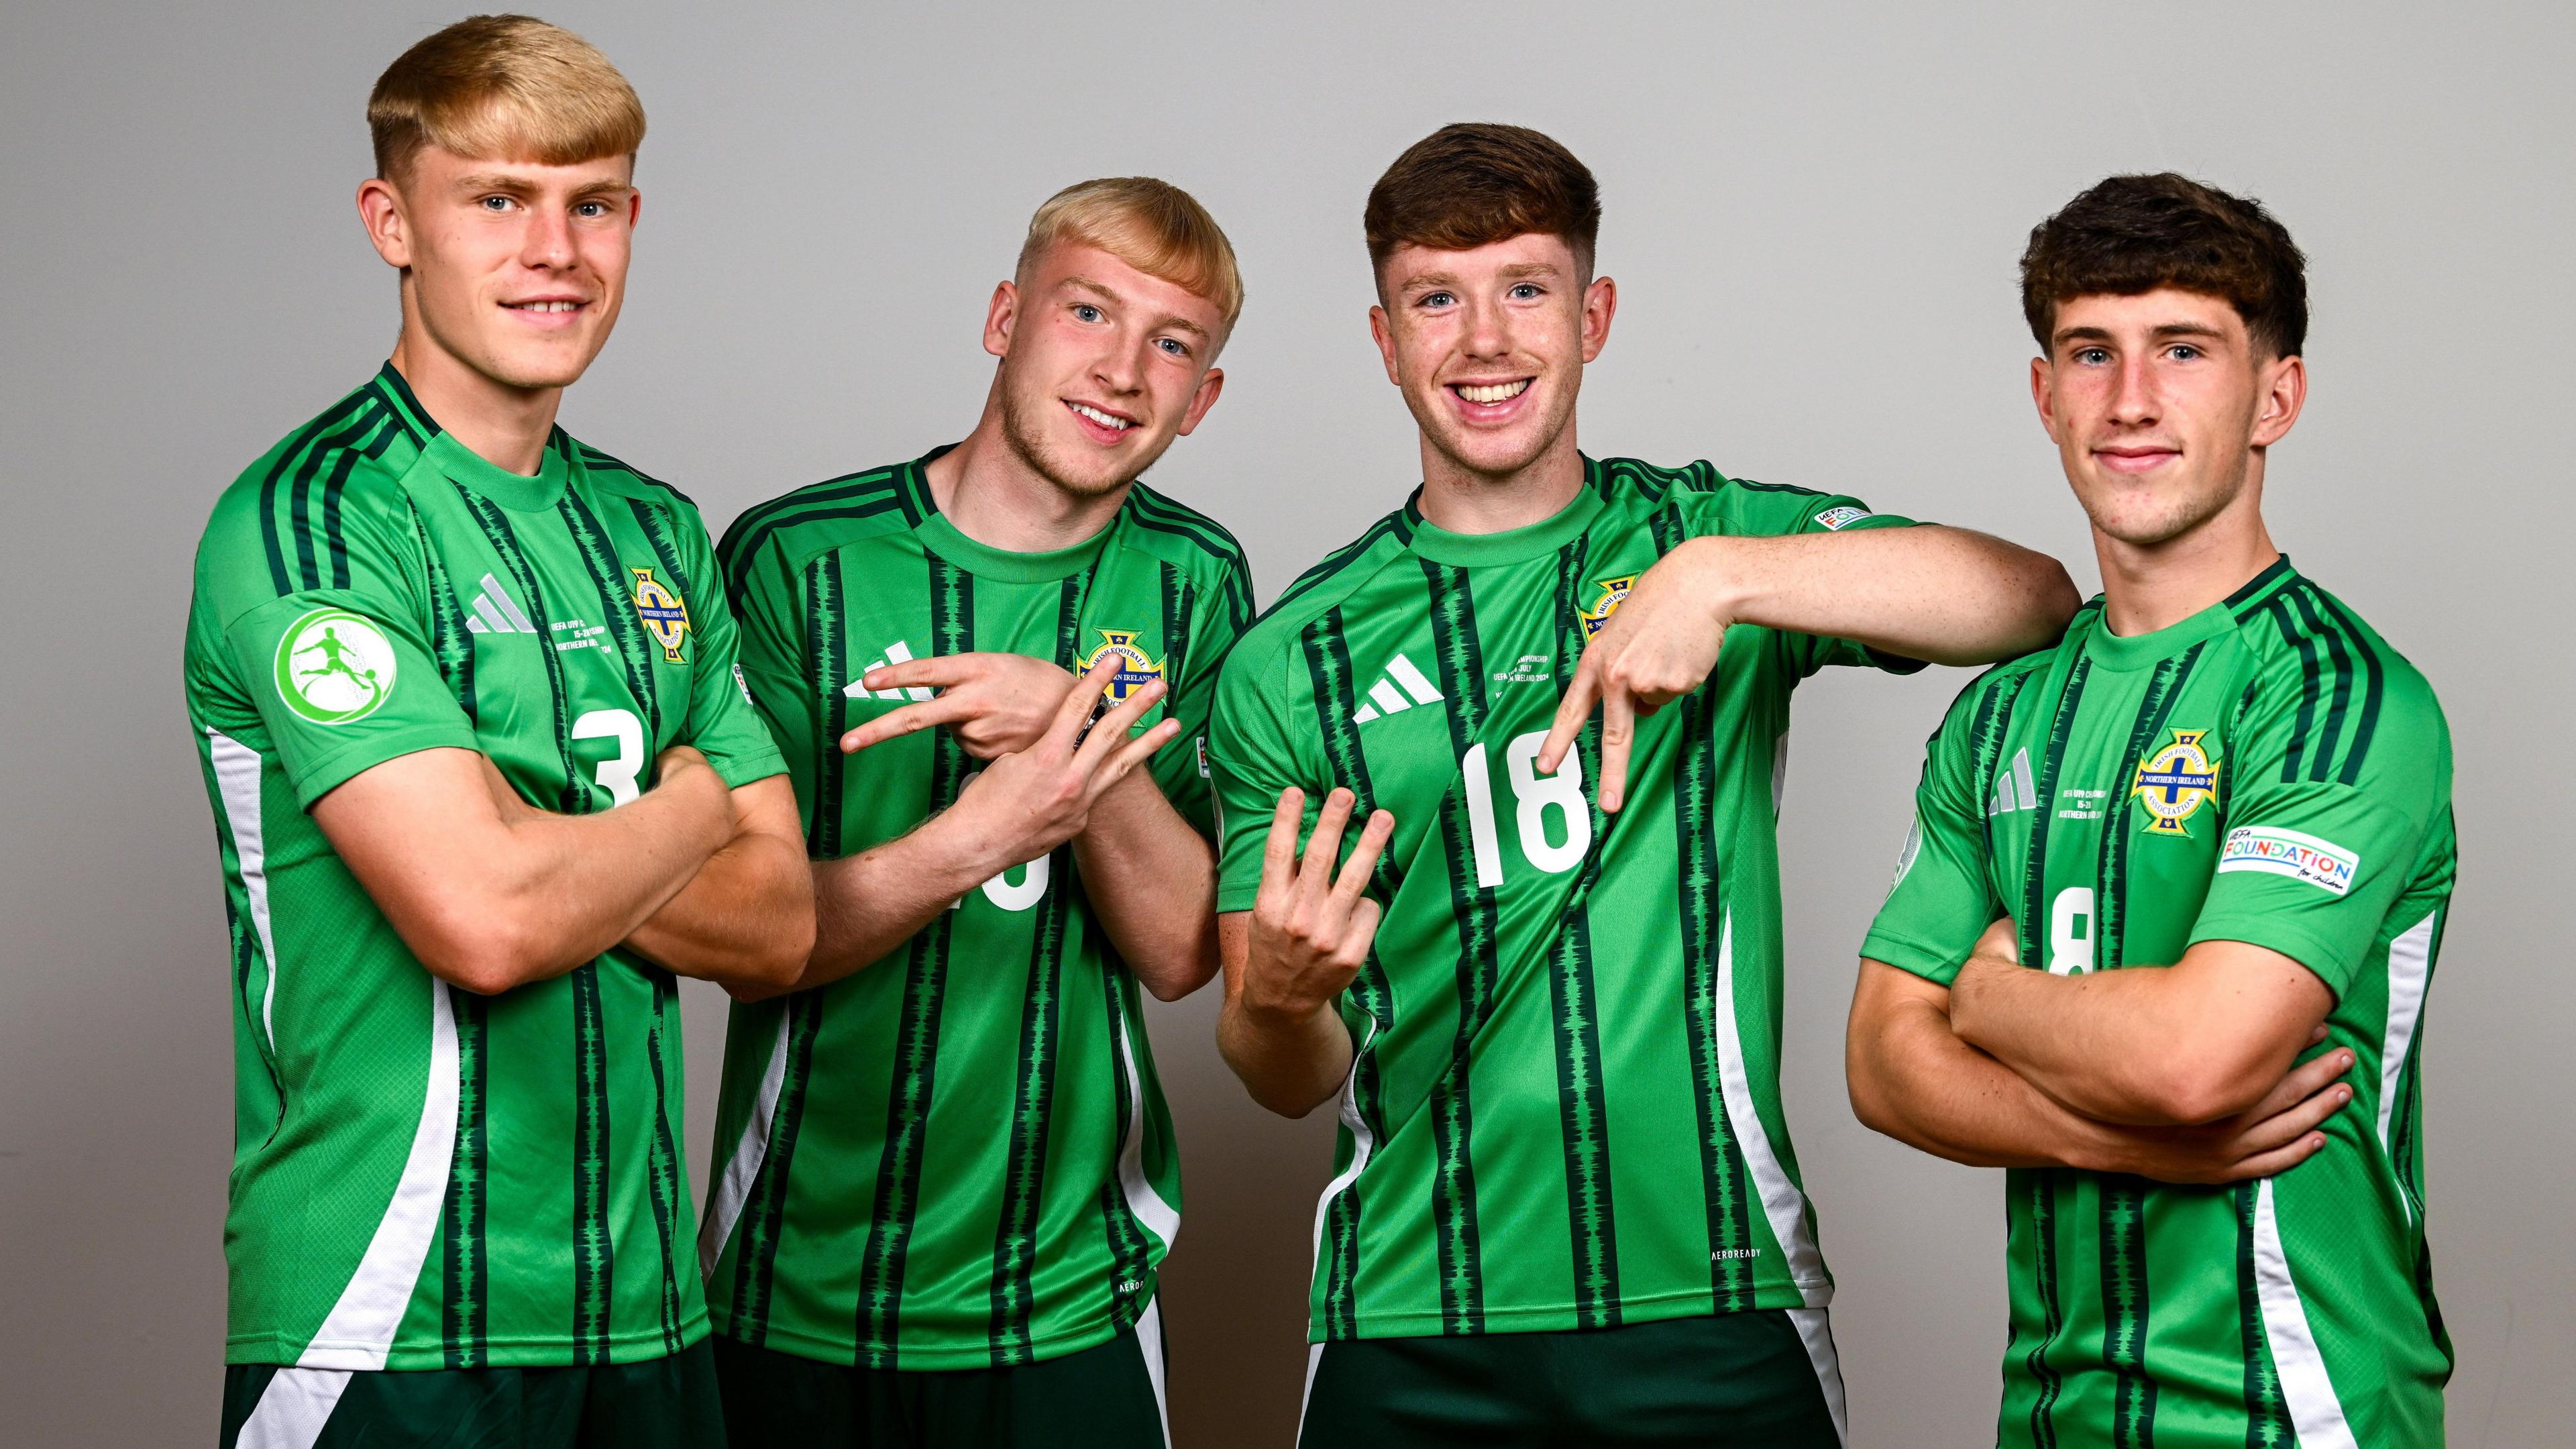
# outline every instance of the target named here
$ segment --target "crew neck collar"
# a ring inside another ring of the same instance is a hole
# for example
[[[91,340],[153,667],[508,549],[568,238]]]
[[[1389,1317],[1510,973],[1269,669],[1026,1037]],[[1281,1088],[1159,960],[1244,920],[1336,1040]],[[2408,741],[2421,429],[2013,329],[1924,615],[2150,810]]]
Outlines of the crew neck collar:
[[[444,429],[432,436],[423,452],[428,461],[449,479],[514,511],[540,511],[553,506],[562,495],[570,479],[569,438],[559,427],[551,431],[537,475],[520,475],[488,461]]]
[[[2251,598],[2294,573],[2284,553],[2228,597],[2162,629],[2135,636],[2121,636],[2110,631],[2107,609],[2098,614],[2084,643],[2085,652],[2096,667],[2117,670],[2144,668],[2171,658],[2200,643],[2236,629],[2239,609]]]
[[[1584,458],[1584,480],[1572,500],[1549,518],[1517,528],[1492,533],[1470,534],[1450,531],[1428,521],[1420,511],[1421,487],[1407,499],[1404,512],[1411,531],[1411,546],[1415,554],[1435,562],[1468,567],[1517,563],[1551,554],[1582,533],[1605,506],[1598,484],[1598,464],[1588,456]]]

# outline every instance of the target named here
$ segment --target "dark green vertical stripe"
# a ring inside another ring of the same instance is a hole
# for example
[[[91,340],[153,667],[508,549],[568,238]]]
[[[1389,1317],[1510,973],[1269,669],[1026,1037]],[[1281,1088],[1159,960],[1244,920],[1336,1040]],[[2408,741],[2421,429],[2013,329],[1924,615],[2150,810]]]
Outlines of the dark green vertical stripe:
[[[1334,607],[1309,624],[1300,634],[1301,651],[1307,663],[1318,732],[1324,742],[1331,784],[1353,791],[1353,818],[1364,820],[1377,809],[1371,777],[1355,723],[1358,682],[1352,665],[1341,610]],[[1329,1204],[1326,1212],[1323,1317],[1326,1336],[1337,1341],[1356,1338],[1358,1254],[1364,1207],[1361,1185],[1356,1179]],[[1384,1144],[1380,1070],[1373,1052],[1360,1052],[1354,1063],[1349,1087],[1353,1112],[1373,1143]],[[1392,1020],[1384,965],[1373,947],[1345,996],[1373,1024],[1360,1036],[1373,1036]],[[1371,877],[1382,901],[1392,894],[1392,864],[1383,856]]]
[[[897,1335],[909,1237],[918,1211],[923,1149],[935,1084],[940,1018],[953,929],[952,912],[943,911],[912,940],[896,1037],[896,1055],[870,1229],[863,1250],[858,1315],[858,1367],[877,1369],[898,1368]],[[973,647],[972,576],[925,550],[934,656],[970,652]],[[941,730],[932,742],[930,813],[954,804],[967,770],[967,756],[953,732]]]
[[[644,971],[653,991],[653,1018],[647,1052],[653,1087],[654,1132],[647,1167],[649,1197],[659,1244],[661,1274],[660,1325],[665,1353],[675,1353],[681,1348],[682,1308],[675,1227],[675,1205],[682,1194],[681,1161],[676,1148],[669,1083],[671,1071],[666,1058],[676,1027],[677,979],[668,971],[655,968]]]
[[[447,1368],[480,1368],[488,1365],[490,1267],[488,1257],[488,998],[452,987],[449,993],[458,1046],[459,1093],[457,1126],[442,1224],[443,1346]]]
[[[1106,960],[1101,976],[1103,982],[1116,1122],[1115,1138],[1098,1197],[1110,1265],[1110,1320],[1123,1328],[1135,1322],[1150,1264],[1150,1245],[1126,1198],[1121,1172],[1131,1132],[1144,1130],[1136,1099],[1130,1089],[1125,1064],[1130,1056],[1130,1009],[1125,995],[1133,978],[1116,959],[1115,946],[1103,941]]]
[[[1196,603],[1196,591],[1187,578],[1167,561],[1160,564],[1160,597],[1163,607],[1161,647],[1164,654],[1163,669],[1168,688],[1176,692],[1186,670],[1188,623]],[[1167,695],[1166,710],[1170,708],[1171,695]],[[1183,741],[1182,748],[1192,748],[1189,743]]]
[[[349,588],[351,578],[342,522],[342,500],[346,481],[361,457],[372,458],[381,456],[395,431],[389,412],[380,406],[372,407],[361,419],[369,434],[338,454],[323,485],[323,530],[329,562],[327,580],[330,588]]]
[[[822,725],[813,743],[813,778],[815,783],[808,832],[808,855],[817,860],[835,860],[842,854],[844,800],[847,757],[839,743],[849,727],[847,697],[843,692],[848,680],[847,622],[843,615],[844,584],[841,552],[835,550],[816,557],[806,568],[806,657],[817,694],[817,710]]]
[[[2254,1258],[2254,1226],[2258,1182],[2244,1182],[2234,1188],[2238,1222],[2236,1265],[2239,1307],[2239,1328],[2243,1359],[2243,1399],[2246,1416],[2246,1444],[2249,1449],[2288,1449],[2297,1442],[2278,1375],[2270,1358],[2261,1310]]]
[[[1478,883],[1463,775],[1444,797],[1439,823],[1459,948],[1456,976],[1458,1020],[1447,1065],[1430,1098],[1435,1144],[1433,1194],[1444,1333],[1472,1334],[1484,1332],[1480,1243],[1473,1158],[1472,1066],[1475,1042],[1493,1013],[1499,976],[1498,908],[1495,889]],[[1487,715],[1486,686],[1468,571],[1423,559],[1434,651],[1444,695],[1453,757],[1461,759],[1479,741]],[[1501,773],[1505,762],[1489,758],[1488,771]]]
[[[2337,622],[2356,654],[2364,684],[2364,700],[2340,769],[2333,777],[2348,785],[2357,783],[2375,735],[2385,687],[2384,666],[2363,627],[2335,598],[2308,585],[2306,591],[2318,608]]]
[[[817,989],[792,995],[786,999],[787,1027],[781,1087],[769,1143],[740,1220],[730,1335],[754,1346],[765,1343],[787,1196],[812,1076],[812,1060],[826,997]]]
[[[550,633],[541,632],[536,642],[548,685],[555,744],[562,774],[556,809],[565,814],[586,814],[592,805],[592,793],[580,770],[570,742],[563,666]],[[537,579],[503,510],[458,484],[457,493],[480,523],[489,541],[526,602],[526,609],[533,622],[553,619]]]
[[[431,597],[432,646],[439,671],[456,697],[470,727],[479,720],[475,680],[476,649],[472,630],[466,625],[466,616],[439,552],[430,545],[425,526],[415,513],[413,520],[415,534],[422,551]]]
[[[663,733],[657,675],[649,647],[627,578],[604,526],[576,490],[567,489],[556,510],[572,539],[596,591],[609,634],[625,674],[628,689],[642,715],[647,742],[658,743]]]
[[[1622,1320],[1606,1094],[1589,915],[1589,894],[1598,878],[1610,823],[1588,791],[1584,793],[1590,841],[1560,913],[1551,954],[1551,1000],[1573,1277],[1579,1327],[1616,1327]],[[1556,629],[1555,674],[1560,680],[1573,677],[1585,640],[1578,626],[1577,594],[1588,556],[1588,534],[1560,548],[1551,619]],[[1568,763],[1580,765],[1586,783],[1598,780],[1599,757],[1597,717],[1580,732]]]
[[[322,436],[368,408],[372,396],[364,389],[347,397],[307,425],[287,443],[261,480],[260,501],[263,542],[274,590],[280,597],[296,591],[298,576],[290,572],[285,559],[278,496],[279,486]],[[300,510],[295,519],[300,533],[303,521]]]
[[[2020,920],[2021,960],[2045,967],[2047,847],[2061,767],[2089,673],[2090,659],[2078,656],[2059,698],[2036,781],[2037,795],[2024,869],[2024,899]],[[2051,1415],[2062,1388],[2062,1378],[2047,1356],[2065,1323],[2058,1259],[2057,1218],[2058,1170],[2038,1169],[2030,1173],[2038,1254],[2036,1284],[2042,1304],[2044,1332],[2025,1360],[2040,1388],[2031,1413],[2033,1439],[2040,1449],[2052,1449],[2057,1439]]]
[[[2339,631],[2329,626],[2315,609],[2311,590],[2296,586],[2283,589],[2281,597],[2285,611],[2298,615],[2302,636],[2321,642],[2331,677],[2331,687],[2307,778],[2315,783],[2327,780],[2334,765],[2353,690],[2355,665]]]
[[[1032,1361],[1033,1272],[1044,1201],[1045,1172],[1058,1044],[1073,857],[1069,843],[1051,852],[1049,885],[1035,908],[1005,1166],[1003,1207],[996,1233],[989,1332],[995,1368]],[[1061,582],[1054,663],[1070,672],[1078,666],[1082,606],[1088,583],[1088,572]]]
[[[2301,694],[2281,778],[2285,784],[2298,781],[2301,763],[2311,742],[2311,732],[2321,695],[2320,663],[2313,641],[2292,619],[2289,604],[2283,595],[2275,595],[2268,609],[2283,640],[2295,650],[2301,662],[2302,674]],[[2318,745],[2321,758],[2326,746]]]
[[[642,498],[630,497],[627,502],[640,531],[645,535],[662,569],[672,581],[672,586],[686,600],[694,597],[694,581],[683,563],[667,510]]]
[[[326,458],[338,463],[355,462],[350,450],[377,424],[372,410],[360,409],[344,428],[320,439],[306,454],[294,473],[289,498],[297,551],[297,575],[304,590],[325,587],[318,551],[326,545],[317,540],[317,529],[313,520],[312,487]],[[324,521],[323,531],[334,531],[326,547],[340,548],[336,532],[336,509]]]
[[[607,1362],[613,1308],[614,1243],[609,1221],[612,1188],[606,1035],[597,959],[575,968],[571,974],[576,1082],[573,1174],[574,1360],[581,1365]]]

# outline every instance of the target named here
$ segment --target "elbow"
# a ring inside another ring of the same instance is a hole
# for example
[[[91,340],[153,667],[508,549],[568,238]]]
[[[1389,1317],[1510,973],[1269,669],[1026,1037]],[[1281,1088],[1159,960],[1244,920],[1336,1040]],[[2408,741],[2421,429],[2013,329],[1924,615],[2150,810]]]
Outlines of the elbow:
[[[554,973],[555,963],[543,959],[541,943],[505,913],[486,911],[460,911],[422,931],[422,939],[410,943],[426,970],[453,986],[483,996],[497,995]]]
[[[1156,1001],[1167,1003],[1178,1002],[1197,992],[1216,976],[1219,966],[1215,943],[1211,935],[1203,949],[1183,958],[1171,971],[1137,972],[1140,984]]]
[[[2140,1115],[2154,1124],[2188,1126],[2210,1123],[2236,1116],[2255,1106],[2270,1088],[2250,1063],[2238,1063],[2214,1052],[2173,1053],[2147,1073],[2135,1092]]]

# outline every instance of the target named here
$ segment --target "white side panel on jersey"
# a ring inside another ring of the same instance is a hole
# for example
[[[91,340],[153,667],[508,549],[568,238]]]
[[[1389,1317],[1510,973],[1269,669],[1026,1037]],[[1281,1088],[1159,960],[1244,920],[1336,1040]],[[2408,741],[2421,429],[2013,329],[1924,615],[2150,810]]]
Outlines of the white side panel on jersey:
[[[1130,1099],[1130,1112],[1118,1166],[1122,1192],[1131,1214],[1169,1250],[1177,1235],[1180,1214],[1159,1196],[1142,1167],[1142,1145],[1145,1124],[1144,1087],[1136,1063],[1133,1039],[1139,1024],[1131,1020],[1123,1022],[1119,1037],[1120,1057]]]
[[[2393,1115],[2397,1106],[2403,1068],[2409,1054],[2427,990],[2437,911],[2394,939],[2388,953],[2389,998],[2381,1067],[2377,1136],[2399,1182],[2399,1200],[2410,1218],[2414,1207],[2404,1181],[2404,1169],[2389,1151]]]
[[[782,1008],[778,1030],[770,1048],[760,1085],[741,1135],[716,1178],[701,1225],[698,1244],[702,1276],[712,1275],[751,1191],[765,1157],[781,1092],[788,1049],[790,1012]]]
[[[1830,1330],[1827,1308],[1810,1307],[1784,1310],[1798,1332],[1816,1374],[1834,1426],[1838,1443],[1848,1444],[1847,1398],[1836,1349]]]
[[[448,985],[431,979],[432,1034],[421,1115],[404,1167],[383,1217],[348,1284],[297,1362],[298,1367],[381,1371],[436,1237],[450,1178],[460,1090],[460,1056]]]
[[[261,1009],[262,1028],[274,1057],[273,1005],[277,973],[265,863],[263,822],[261,809],[264,760],[258,752],[209,727],[210,754],[229,831],[234,844],[238,871],[259,946],[264,978]]]
[[[1754,1180],[1768,1222],[1783,1251],[1791,1277],[1809,1307],[1823,1308],[1831,1301],[1832,1287],[1806,1216],[1807,1203],[1800,1188],[1786,1173],[1760,1121],[1744,1057],[1737,1015],[1732,957],[1731,910],[1722,925],[1712,1009],[1719,1044],[1722,1096],[1730,1126]]]
[[[1149,1301],[1135,1326],[1137,1342],[1156,1401],[1164,1449],[1170,1449],[1171,1439],[1169,1431],[1166,1386],[1166,1360],[1158,1298]]]
[[[1368,1034],[1354,1052],[1351,1066],[1346,1074],[1338,1100],[1338,1117],[1352,1137],[1353,1151],[1349,1165],[1326,1185],[1319,1200],[1313,1233],[1313,1273],[1322,1273],[1321,1255],[1322,1239],[1334,1199],[1353,1186],[1373,1155],[1374,1137],[1356,1102],[1355,1085],[1358,1067],[1373,1045],[1378,1026],[1372,1018]],[[1298,1443],[1302,1443],[1305,1411],[1324,1344],[1309,1344],[1309,1357],[1299,1416]]]
[[[313,1449],[353,1376],[348,1369],[280,1368],[263,1390],[262,1396],[236,1438],[236,1449]]]
[[[2264,1178],[2258,1184],[2254,1220],[2253,1266],[2265,1334],[2301,1449],[2358,1449],[2310,1326],[2287,1260],[2277,1221],[2273,1178]]]

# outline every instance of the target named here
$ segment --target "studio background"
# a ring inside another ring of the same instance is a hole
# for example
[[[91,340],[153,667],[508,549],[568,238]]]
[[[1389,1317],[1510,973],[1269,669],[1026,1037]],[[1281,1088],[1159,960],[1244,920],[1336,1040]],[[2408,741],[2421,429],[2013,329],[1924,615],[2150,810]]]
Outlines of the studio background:
[[[2105,172],[2173,168],[2264,199],[2312,256],[2311,399],[2270,469],[2274,535],[2432,678],[2455,730],[2462,876],[2424,1040],[2432,1242],[2460,1367],[2449,1394],[2453,1445],[2561,1445],[2576,1409],[2576,1247],[2570,1240],[2568,880],[2567,457],[2576,24],[2562,7],[2232,6],[1346,6],[547,6],[632,78],[651,116],[631,297],[615,337],[562,413],[570,430],[690,492],[717,532],[742,508],[818,478],[916,455],[972,426],[990,374],[978,327],[1035,204],[1074,179],[1149,172],[1190,188],[1230,231],[1250,286],[1221,404],[1153,477],[1244,539],[1263,598],[1400,500],[1416,478],[1413,427],[1366,337],[1365,188],[1403,146],[1447,120],[1506,119],[1550,131],[1597,171],[1606,203],[1599,258],[1623,304],[1581,406],[1586,449],[1838,491],[2052,550],[2092,590],[2087,534],[2030,408],[2013,266],[2028,227]],[[267,446],[372,372],[396,332],[395,280],[364,243],[350,197],[370,168],[362,104],[380,68],[463,6],[106,3],[9,6],[0,34],[0,626],[10,683],[0,694],[0,1437],[18,1446],[210,1444],[220,1384],[231,1045],[215,835],[182,714],[178,662],[194,546],[216,493]],[[1889,876],[1925,736],[1966,673],[1939,669],[1906,681],[1836,671],[1801,690],[1783,833],[1789,947],[1786,1100],[1829,1257],[1856,1444],[1877,1449],[1990,1444],[2004,1324],[2001,1175],[1944,1165],[1859,1128],[1843,1097],[1840,1047],[1856,948]],[[1214,987],[1152,1019],[1185,1155],[1185,1227],[1165,1277],[1175,1435],[1183,1446],[1286,1445],[1296,1408],[1314,1195],[1331,1168],[1329,1112],[1289,1124],[1254,1109],[1213,1052]],[[692,1179],[703,1194],[723,998],[687,988]]]

